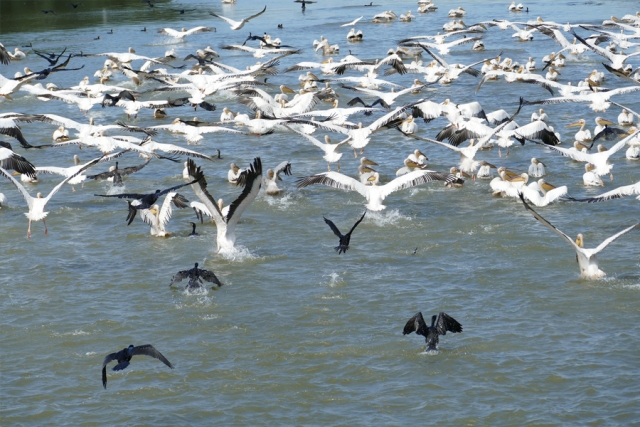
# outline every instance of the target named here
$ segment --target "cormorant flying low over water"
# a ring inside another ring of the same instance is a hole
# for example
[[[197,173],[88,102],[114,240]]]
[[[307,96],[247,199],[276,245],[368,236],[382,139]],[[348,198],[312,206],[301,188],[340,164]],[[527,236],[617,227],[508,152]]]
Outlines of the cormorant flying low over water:
[[[438,349],[439,335],[446,335],[447,330],[453,333],[462,332],[462,325],[453,318],[442,311],[437,315],[432,316],[431,326],[427,326],[421,312],[417,312],[406,324],[403,331],[403,335],[409,334],[416,331],[416,334],[424,336],[427,344],[427,348],[425,351],[428,353],[437,353]]]
[[[130,346],[117,352],[107,355],[103,361],[102,374],[102,380],[105,390],[107,385],[106,365],[115,359],[118,363],[115,367],[114,365],[113,371],[117,371],[125,369],[130,363],[131,358],[135,355],[146,355],[161,360],[166,365],[172,369],[174,368],[172,364],[157,350],[149,344],[138,346],[128,345]]]

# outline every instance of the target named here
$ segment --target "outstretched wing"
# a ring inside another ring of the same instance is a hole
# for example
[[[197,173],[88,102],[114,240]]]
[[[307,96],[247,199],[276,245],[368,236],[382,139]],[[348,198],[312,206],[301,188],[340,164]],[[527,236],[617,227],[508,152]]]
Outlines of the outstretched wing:
[[[171,281],[170,286],[175,284],[190,276],[191,270],[182,270],[177,273],[172,277]]]
[[[342,239],[343,236],[335,224],[330,220],[324,217],[323,217],[326,224],[330,225],[329,226],[336,236]]]
[[[226,216],[226,222],[230,225],[237,223],[241,215],[248,206],[256,197],[262,185],[262,166],[260,157],[256,157],[254,161],[240,176],[238,180],[243,182],[244,186],[242,193],[229,205],[229,209]]]
[[[442,335],[446,335],[447,330],[454,333],[462,332],[462,325],[453,318],[445,313],[444,312],[440,312],[437,319],[436,323],[436,327],[438,334]]]
[[[212,271],[206,270],[201,270],[200,278],[208,282],[214,283],[219,286],[223,286],[223,285]]]
[[[525,209],[529,210],[536,219],[549,228],[557,234],[564,238],[577,252],[581,252],[581,248],[567,235],[558,229],[545,219],[541,216],[529,206],[521,193],[518,194],[523,203]]]
[[[409,334],[415,331],[417,335],[422,335],[427,338],[428,331],[427,326],[425,322],[421,312],[419,312],[411,318],[409,320],[406,324],[403,331],[403,335]]]
[[[347,234],[348,235],[350,235],[360,223],[364,218],[366,213],[366,209],[362,216],[353,226]]]
[[[281,162],[274,170],[274,174],[278,179],[282,179],[279,176],[280,173],[284,173],[285,175],[289,176],[292,174],[291,167],[291,163],[288,161],[283,161],[285,162]]]
[[[132,355],[146,355],[158,359],[164,363],[164,364],[173,369],[174,368],[172,364],[157,350],[150,344],[145,344],[147,345],[135,346]]]

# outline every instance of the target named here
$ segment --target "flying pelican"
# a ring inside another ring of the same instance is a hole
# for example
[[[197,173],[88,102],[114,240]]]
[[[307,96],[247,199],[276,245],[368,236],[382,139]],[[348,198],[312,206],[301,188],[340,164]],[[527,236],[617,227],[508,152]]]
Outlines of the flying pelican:
[[[138,210],[143,221],[150,226],[150,232],[151,236],[166,237],[170,234],[166,230],[166,225],[169,221],[172,215],[172,204],[179,208],[184,208],[188,207],[188,200],[181,195],[175,192],[169,192],[165,198],[161,208],[159,205],[155,204],[148,209],[142,209]]]
[[[605,276],[604,272],[598,268],[598,263],[596,255],[618,238],[634,229],[639,227],[640,223],[631,226],[604,240],[600,245],[593,249],[584,249],[584,237],[579,233],[575,241],[554,226],[531,208],[524,199],[522,195],[520,196],[525,208],[531,212],[534,217],[544,225],[549,228],[554,232],[562,237],[574,248],[582,277],[588,279],[596,279]]]
[[[0,167],[0,175],[3,175],[13,183],[22,194],[28,206],[29,210],[25,215],[29,220],[27,233],[27,237],[31,239],[31,225],[32,221],[37,221],[42,220],[44,225],[44,232],[45,236],[48,235],[48,230],[46,224],[45,218],[49,212],[44,212],[44,208],[49,201],[60,189],[67,182],[83,172],[83,171],[99,162],[101,158],[96,158],[83,165],[76,173],[67,177],[61,182],[53,188],[47,196],[43,198],[41,193],[37,193],[35,198],[30,195],[21,183],[14,179],[9,172]]]
[[[599,176],[609,174],[612,181],[613,179],[612,169],[613,165],[608,162],[609,158],[615,153],[624,147],[628,141],[636,137],[636,135],[640,134],[640,130],[637,131],[623,139],[607,150],[601,145],[598,146],[598,153],[588,153],[588,152],[562,148],[555,146],[547,146],[552,150],[558,152],[564,156],[578,161],[591,163],[595,167],[595,171]]]
[[[186,287],[190,289],[197,288],[201,288],[203,280],[215,284],[219,287],[223,286],[223,285],[212,271],[198,268],[198,264],[196,261],[194,268],[180,271],[173,276],[169,287],[187,278],[190,279]]]
[[[348,23],[341,25],[341,27],[352,26],[353,26],[364,17],[362,16]]]
[[[226,17],[210,12],[210,15],[217,17],[224,20],[225,21],[230,25],[231,30],[238,30],[242,28],[247,22],[256,17],[262,14],[266,11],[267,7],[266,5],[262,11],[247,18],[243,19],[240,21],[235,21]]]
[[[336,151],[339,147],[348,143],[351,137],[349,137],[338,143],[332,144],[330,139],[326,134],[324,139],[324,143],[313,137],[302,132],[297,131],[291,128],[288,128],[291,130],[310,141],[313,145],[321,149],[324,153],[323,159],[327,161],[327,165],[328,171],[331,171],[330,164],[336,162],[338,167],[338,172],[340,172],[340,165],[339,161],[343,154]]]
[[[429,170],[417,170],[398,177],[386,184],[381,186],[375,185],[366,185],[355,179],[337,172],[327,172],[300,178],[297,182],[297,188],[303,188],[315,184],[321,184],[339,189],[356,191],[366,198],[368,203],[365,206],[372,211],[380,211],[386,208],[382,203],[387,196],[394,192],[419,185],[425,183],[435,181],[442,181],[447,182],[458,179],[450,174],[441,173]],[[378,179],[379,173],[375,172],[368,179],[374,182]]]
[[[438,354],[439,335],[446,335],[447,331],[454,333],[462,332],[463,329],[461,324],[453,318],[444,312],[432,316],[431,326],[427,326],[424,320],[422,313],[418,311],[406,324],[403,330],[403,336],[414,332],[425,337],[427,345],[425,352],[429,354]]]
[[[361,217],[353,226],[347,234],[343,235],[339,230],[335,224],[330,220],[323,216],[325,222],[339,239],[339,245],[334,248],[339,254],[344,253],[349,249],[350,238],[352,233],[364,218],[366,210]]]
[[[189,175],[195,179],[192,185],[193,190],[212,215],[217,227],[217,242],[218,252],[227,252],[234,249],[236,240],[235,229],[240,217],[244,211],[253,201],[259,192],[262,182],[262,165],[260,157],[254,159],[254,162],[244,171],[239,180],[239,185],[244,185],[243,190],[239,197],[230,204],[226,213],[215,201],[213,197],[207,190],[207,182],[201,169],[192,159],[188,159],[188,167]]]
[[[107,364],[114,360],[118,362],[116,366],[112,370],[117,371],[122,370],[128,367],[133,356],[138,355],[146,355],[155,358],[159,360],[172,369],[173,369],[173,365],[157,350],[150,344],[138,346],[129,345],[129,347],[108,355],[105,358],[103,362],[102,373],[102,382],[105,389],[107,385],[107,381],[106,368]]]
[[[275,169],[267,169],[267,176],[263,178],[263,183],[266,195],[278,195],[281,191],[277,184],[277,180],[282,180],[279,174],[283,173],[286,175],[291,175],[291,163],[288,161],[284,161],[279,164]]]
[[[92,175],[88,175],[83,178],[87,179],[100,180],[105,180],[113,182],[114,186],[124,186],[122,177],[128,175],[138,171],[145,167],[149,162],[151,158],[147,158],[146,162],[140,165],[119,169],[119,162],[116,162],[115,166],[111,166],[108,171],[98,174]]]
[[[187,30],[183,27],[180,32],[171,28],[164,28],[157,31],[160,33],[171,36],[177,39],[184,40],[185,37],[196,33],[216,31],[216,29],[212,27],[199,26],[191,29]]]

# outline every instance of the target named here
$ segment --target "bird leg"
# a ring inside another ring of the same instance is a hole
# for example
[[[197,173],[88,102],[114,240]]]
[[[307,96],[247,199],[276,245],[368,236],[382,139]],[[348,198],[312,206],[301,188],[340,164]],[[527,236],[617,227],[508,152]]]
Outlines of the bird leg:
[[[328,169],[329,173],[331,171],[330,167],[330,163],[327,164]]]
[[[72,192],[75,192],[76,191],[73,185],[72,187]]]
[[[342,171],[341,170],[340,166],[339,161],[337,162],[338,168],[338,172]]]
[[[29,219],[27,234],[28,239],[32,238],[31,237],[31,225],[32,221],[30,220]]]
[[[48,236],[48,230],[46,225],[46,221],[43,217],[44,231],[45,236]]]
[[[610,174],[610,180],[613,181],[613,175],[611,171]]]
[[[354,149],[354,158],[357,158],[357,152],[355,148]]]
[[[501,155],[501,149],[499,146],[498,154],[499,152],[499,157],[503,157]]]

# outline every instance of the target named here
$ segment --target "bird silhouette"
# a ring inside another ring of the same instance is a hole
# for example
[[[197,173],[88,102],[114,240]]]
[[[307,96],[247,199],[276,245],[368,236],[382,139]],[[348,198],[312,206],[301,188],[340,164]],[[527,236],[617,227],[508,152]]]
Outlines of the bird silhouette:
[[[447,330],[453,333],[462,332],[462,325],[449,315],[443,312],[432,316],[431,326],[427,326],[421,312],[417,312],[406,324],[403,331],[403,335],[409,334],[416,331],[416,334],[424,336],[427,344],[426,352],[438,352],[439,335],[446,335]]]
[[[323,216],[324,220],[329,226],[335,235],[339,237],[339,245],[334,248],[340,254],[348,250],[351,236],[352,233],[358,225],[363,219],[366,213],[366,210],[362,216],[354,225],[347,234],[343,235],[335,225],[332,221],[324,217]]]
[[[166,365],[172,369],[174,368],[172,364],[157,350],[149,344],[138,346],[128,345],[130,346],[117,352],[107,355],[103,361],[102,374],[102,380],[105,390],[107,385],[106,367],[108,363],[115,360],[118,362],[116,366],[114,366],[113,371],[117,371],[125,369],[130,363],[132,357],[136,355],[146,355],[161,360]]]

